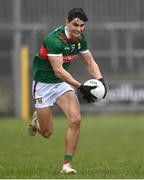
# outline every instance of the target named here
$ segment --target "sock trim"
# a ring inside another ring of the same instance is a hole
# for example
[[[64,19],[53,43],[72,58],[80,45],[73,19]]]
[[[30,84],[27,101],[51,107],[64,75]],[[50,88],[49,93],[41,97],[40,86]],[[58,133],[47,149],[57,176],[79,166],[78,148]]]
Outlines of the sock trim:
[[[65,155],[64,158],[65,161],[72,161],[72,155]]]

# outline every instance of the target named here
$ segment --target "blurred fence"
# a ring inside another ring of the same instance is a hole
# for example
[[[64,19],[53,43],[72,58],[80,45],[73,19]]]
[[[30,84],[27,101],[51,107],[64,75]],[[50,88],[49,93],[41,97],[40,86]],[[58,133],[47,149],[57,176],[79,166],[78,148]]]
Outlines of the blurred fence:
[[[90,48],[101,69],[102,73],[109,85],[118,81],[119,83],[123,82],[132,83],[136,81],[140,84],[143,84],[144,70],[144,50],[143,52],[144,44],[144,13],[143,9],[144,5],[144,0],[64,0],[7,0],[0,0],[0,76],[0,92],[2,96],[0,103],[0,114],[16,115],[20,115],[21,109],[21,88],[20,65],[20,50],[22,45],[27,45],[30,50],[29,58],[30,72],[33,57],[45,35],[57,26],[64,23],[66,17],[69,10],[74,7],[82,7],[88,15],[89,20],[86,26],[86,31],[85,31]],[[88,79],[88,75],[85,69],[81,70],[81,61],[78,67],[77,63],[72,63],[71,73],[81,81]],[[136,104],[135,109],[140,108]]]

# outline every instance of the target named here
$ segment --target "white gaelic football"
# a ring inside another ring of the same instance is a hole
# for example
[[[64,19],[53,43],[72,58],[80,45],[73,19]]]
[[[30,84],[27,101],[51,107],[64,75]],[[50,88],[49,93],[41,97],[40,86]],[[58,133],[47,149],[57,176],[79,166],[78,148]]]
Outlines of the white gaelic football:
[[[101,100],[101,98],[102,100],[105,93],[105,88],[101,81],[100,81],[96,79],[89,79],[91,80],[87,80],[84,84],[84,85],[91,86],[96,86],[96,88],[92,89],[91,88],[91,93],[97,98],[96,101],[96,102]]]

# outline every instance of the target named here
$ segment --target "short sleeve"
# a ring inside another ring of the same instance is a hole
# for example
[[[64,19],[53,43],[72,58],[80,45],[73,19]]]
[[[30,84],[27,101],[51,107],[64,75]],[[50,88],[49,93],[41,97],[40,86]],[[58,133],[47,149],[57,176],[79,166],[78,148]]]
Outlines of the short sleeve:
[[[48,56],[62,56],[62,43],[58,38],[54,37],[50,37],[50,38],[45,39],[43,43],[47,50],[48,54]]]

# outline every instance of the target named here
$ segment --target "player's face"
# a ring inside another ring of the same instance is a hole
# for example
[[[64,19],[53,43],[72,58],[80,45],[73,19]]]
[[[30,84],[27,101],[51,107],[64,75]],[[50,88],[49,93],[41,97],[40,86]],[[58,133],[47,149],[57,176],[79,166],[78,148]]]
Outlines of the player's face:
[[[84,30],[85,26],[85,22],[81,20],[78,18],[74,18],[73,20],[69,22],[68,21],[66,22],[68,33],[69,31],[70,36],[72,36],[78,38],[82,35],[81,34]]]

